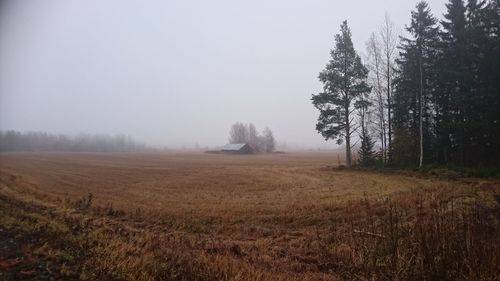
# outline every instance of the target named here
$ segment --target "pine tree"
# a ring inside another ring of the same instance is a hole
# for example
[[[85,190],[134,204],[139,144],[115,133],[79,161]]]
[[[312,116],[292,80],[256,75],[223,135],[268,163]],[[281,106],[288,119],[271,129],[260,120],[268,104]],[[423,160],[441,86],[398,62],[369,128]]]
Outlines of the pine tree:
[[[331,59],[324,70],[319,75],[319,79],[324,85],[323,92],[312,96],[312,100],[313,104],[320,112],[316,129],[326,140],[330,139],[337,140],[337,144],[342,144],[345,140],[346,152],[346,166],[351,168],[351,137],[356,128],[354,123],[354,119],[351,115],[355,101],[363,94],[370,92],[370,88],[366,82],[368,71],[366,67],[362,64],[361,59],[354,49],[351,37],[351,32],[345,20],[341,26],[341,32],[335,36],[335,47],[330,53]]]

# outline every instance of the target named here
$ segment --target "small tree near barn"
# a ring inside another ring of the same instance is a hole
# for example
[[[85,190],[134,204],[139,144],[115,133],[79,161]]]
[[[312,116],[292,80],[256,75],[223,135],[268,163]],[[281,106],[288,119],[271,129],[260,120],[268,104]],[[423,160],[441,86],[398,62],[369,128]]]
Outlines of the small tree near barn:
[[[251,123],[247,125],[240,122],[237,122],[231,126],[230,132],[229,143],[232,144],[247,144],[251,147],[253,151],[258,152],[271,152],[275,150],[275,139],[272,132],[269,128],[264,129],[261,136],[258,132],[254,124]]]
[[[272,131],[267,127],[266,127],[263,132],[262,135],[261,140],[262,138],[262,145],[263,151],[270,152],[271,152],[275,150],[275,140]]]
[[[238,122],[231,126],[230,132],[229,143],[233,144],[242,143],[247,143],[248,141],[248,133],[247,126],[242,123]]]

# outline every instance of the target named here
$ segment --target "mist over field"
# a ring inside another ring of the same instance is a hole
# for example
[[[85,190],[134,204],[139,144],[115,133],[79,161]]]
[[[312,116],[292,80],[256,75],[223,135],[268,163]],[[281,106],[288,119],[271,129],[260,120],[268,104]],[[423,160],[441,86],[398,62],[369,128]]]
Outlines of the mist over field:
[[[200,146],[218,146],[227,142],[229,127],[235,122],[254,123],[260,131],[267,126],[271,128],[279,144],[286,143],[289,148],[337,147],[333,142],[326,142],[315,130],[317,112],[310,102],[311,96],[323,88],[317,77],[326,64],[340,23],[346,18],[352,30],[354,46],[360,54],[364,54],[366,41],[381,23],[385,13],[389,14],[401,32],[416,1],[188,1],[50,1],[2,1],[0,5],[0,130],[37,131],[75,135],[82,133],[95,134],[125,134],[150,145],[176,148]],[[430,2],[434,14],[439,17],[445,12],[444,0]]]
[[[278,0],[274,1],[62,0],[0,0],[0,281],[31,280],[232,281],[471,280],[500,280],[500,4],[500,0],[392,0],[384,1]]]

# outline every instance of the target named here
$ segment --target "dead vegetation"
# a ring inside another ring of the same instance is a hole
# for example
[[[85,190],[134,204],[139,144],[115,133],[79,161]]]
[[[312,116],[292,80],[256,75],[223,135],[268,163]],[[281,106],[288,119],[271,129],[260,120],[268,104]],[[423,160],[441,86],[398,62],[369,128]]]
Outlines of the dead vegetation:
[[[16,154],[0,156],[0,227],[13,236],[20,246],[18,250],[0,258],[4,263],[17,261],[17,265],[0,268],[1,274],[9,280],[17,280],[23,270],[33,276],[50,275],[57,279],[106,280],[500,280],[500,199],[499,182],[492,180],[448,180],[325,169],[333,155],[309,154],[290,154],[277,155],[233,156],[229,158],[218,155],[194,154],[141,155],[55,154]]]

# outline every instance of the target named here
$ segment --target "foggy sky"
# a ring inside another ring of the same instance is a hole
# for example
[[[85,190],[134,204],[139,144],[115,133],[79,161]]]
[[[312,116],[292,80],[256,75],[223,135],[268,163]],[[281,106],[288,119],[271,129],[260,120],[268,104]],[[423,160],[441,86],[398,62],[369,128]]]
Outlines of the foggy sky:
[[[399,0],[377,1],[290,0],[268,1],[260,0],[174,1],[90,0],[81,1],[59,0],[0,1],[0,130],[41,131],[70,134],[87,133],[126,134],[149,144],[170,147],[215,146],[227,143],[229,126],[235,122],[253,122],[260,131],[269,125],[279,142],[285,142],[290,146],[325,147],[324,139],[314,130],[318,113],[310,101],[311,95],[320,91],[322,86],[316,77],[326,64],[341,22],[346,18],[353,34],[354,44],[359,53],[365,53],[365,42],[382,22],[386,11],[401,31],[410,21],[410,11],[414,9],[417,1]],[[442,17],[445,0],[431,0],[430,5],[435,16]],[[331,140],[327,147],[335,147]]]

